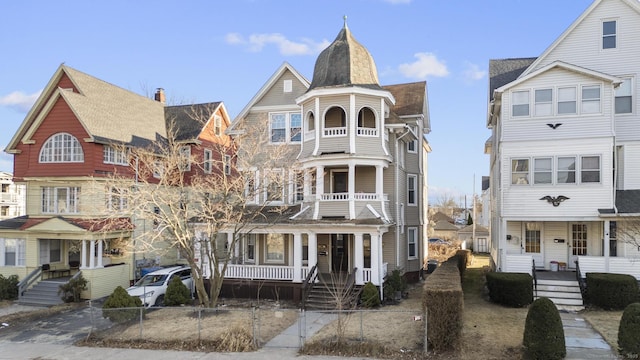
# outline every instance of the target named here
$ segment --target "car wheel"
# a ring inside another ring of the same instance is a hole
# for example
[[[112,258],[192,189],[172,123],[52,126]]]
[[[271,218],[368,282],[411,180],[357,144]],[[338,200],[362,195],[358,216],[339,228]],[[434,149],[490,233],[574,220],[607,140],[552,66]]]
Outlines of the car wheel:
[[[164,295],[160,295],[156,300],[154,306],[159,307],[165,306],[164,305]]]

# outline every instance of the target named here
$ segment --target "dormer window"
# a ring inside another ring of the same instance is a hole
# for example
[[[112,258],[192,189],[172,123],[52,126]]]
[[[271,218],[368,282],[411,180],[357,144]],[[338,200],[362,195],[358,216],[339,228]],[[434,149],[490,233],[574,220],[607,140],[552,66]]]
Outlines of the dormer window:
[[[103,163],[108,164],[124,165],[128,165],[128,156],[126,148],[118,148],[108,145],[104,145],[103,152]]]
[[[614,19],[613,21],[604,21],[602,24],[602,49],[612,49],[616,48],[617,23]]]
[[[76,137],[68,133],[57,133],[46,140],[40,152],[39,161],[41,163],[53,163],[84,162],[84,157],[82,148]]]
[[[292,80],[284,80],[283,84],[284,92],[284,93],[288,93],[292,92]]]
[[[222,119],[220,116],[216,115],[214,117],[214,135],[219,136],[221,135],[222,131]]]

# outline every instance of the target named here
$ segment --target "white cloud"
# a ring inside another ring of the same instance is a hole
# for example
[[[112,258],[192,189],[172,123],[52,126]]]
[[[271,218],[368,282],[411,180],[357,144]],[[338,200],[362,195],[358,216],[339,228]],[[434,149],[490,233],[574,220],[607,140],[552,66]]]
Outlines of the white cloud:
[[[235,33],[228,33],[225,38],[227,42],[232,45],[241,45],[246,46],[248,51],[255,52],[262,51],[265,46],[270,45],[275,45],[278,49],[280,54],[288,56],[293,55],[308,55],[318,53],[331,43],[326,40],[319,42],[304,38],[299,42],[295,42],[286,38],[283,34],[275,33],[251,34],[246,40],[241,34]]]
[[[405,77],[410,78],[424,79],[429,76],[443,77],[447,76],[449,72],[444,62],[439,60],[433,53],[418,53],[413,56],[418,59],[412,63],[407,63],[399,65],[399,70]]]
[[[487,71],[485,70],[481,70],[478,65],[469,62],[465,62],[465,69],[463,72],[463,74],[466,80],[473,81],[480,80],[486,77],[487,73]]]
[[[26,94],[21,91],[15,91],[7,95],[0,97],[0,106],[5,106],[21,112],[27,112],[32,106],[40,94],[41,90],[35,93],[31,94]]]

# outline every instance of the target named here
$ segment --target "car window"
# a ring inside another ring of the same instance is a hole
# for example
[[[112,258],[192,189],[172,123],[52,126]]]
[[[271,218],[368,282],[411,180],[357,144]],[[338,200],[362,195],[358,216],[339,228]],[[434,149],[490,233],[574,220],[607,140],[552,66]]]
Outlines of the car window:
[[[166,278],[167,278],[167,275],[157,275],[147,274],[138,281],[135,285],[136,286],[161,286]]]
[[[191,271],[192,270],[188,269],[180,272],[181,279],[183,280],[187,279],[191,277]]]

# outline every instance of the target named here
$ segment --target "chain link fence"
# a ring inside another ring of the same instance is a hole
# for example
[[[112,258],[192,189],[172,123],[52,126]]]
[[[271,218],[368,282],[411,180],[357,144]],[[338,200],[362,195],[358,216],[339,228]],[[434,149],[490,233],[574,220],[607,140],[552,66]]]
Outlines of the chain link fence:
[[[91,321],[91,329],[87,337],[114,342],[149,342],[153,343],[207,341],[246,341],[255,349],[262,347],[279,348],[277,347],[299,348],[308,342],[334,341],[338,339],[351,342],[372,342],[398,349],[421,349],[424,341],[424,319],[420,310],[388,310],[383,308],[370,310],[318,311],[306,311],[298,309],[270,308],[242,308],[220,307],[213,309],[197,307],[182,307],[105,309],[90,305]]]

